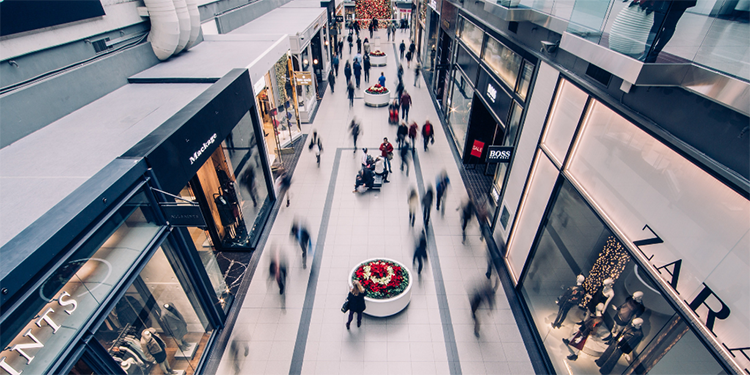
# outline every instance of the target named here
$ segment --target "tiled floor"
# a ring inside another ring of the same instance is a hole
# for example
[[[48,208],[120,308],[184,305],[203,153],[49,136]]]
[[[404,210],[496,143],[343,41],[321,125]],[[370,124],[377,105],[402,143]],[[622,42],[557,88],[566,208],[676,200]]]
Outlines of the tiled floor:
[[[294,171],[291,207],[282,207],[275,220],[230,339],[248,350],[248,355],[236,359],[226,350],[218,373],[232,374],[235,362],[241,374],[312,373],[412,374],[516,374],[533,373],[533,369],[502,288],[497,289],[495,310],[483,308],[478,315],[482,323],[480,337],[475,337],[468,296],[475,283],[482,281],[487,265],[486,247],[480,240],[476,221],[469,228],[469,237],[463,246],[457,208],[467,195],[445,136],[437,125],[435,144],[426,152],[417,147],[418,169],[413,163],[408,177],[397,169],[398,155],[394,160],[393,173],[380,192],[352,193],[354,177],[359,167],[359,153],[353,153],[347,126],[353,115],[360,119],[364,132],[357,144],[376,150],[384,136],[395,142],[395,127],[387,123],[387,109],[364,107],[362,92],[369,85],[363,82],[352,110],[347,105],[342,61],[335,93],[327,92],[313,124],[305,126],[304,131],[317,130],[325,146],[320,166],[316,167],[315,156],[305,150]],[[410,186],[422,191],[425,185],[434,185],[435,176],[444,168],[453,182],[448,192],[444,215],[433,211],[428,262],[420,277],[415,277],[411,302],[400,314],[386,318],[364,317],[362,327],[344,328],[346,316],[339,311],[347,293],[347,275],[359,261],[374,257],[392,258],[410,266],[416,239],[422,229],[418,219],[415,228],[408,227],[407,194]],[[413,87],[413,69],[406,69],[404,81],[414,101],[410,117],[422,124],[426,118],[439,125],[436,114],[423,81],[421,89]],[[299,249],[288,235],[294,218],[305,221],[312,234],[316,253],[308,255],[308,268],[302,269]],[[268,281],[268,265],[277,250],[286,256],[290,264],[285,295],[280,297],[276,284]],[[389,54],[387,67],[373,68],[371,85],[382,69],[386,74],[388,88],[395,92],[397,67],[391,43],[385,42],[385,32],[380,32],[382,38],[372,42],[372,49],[380,49]]]

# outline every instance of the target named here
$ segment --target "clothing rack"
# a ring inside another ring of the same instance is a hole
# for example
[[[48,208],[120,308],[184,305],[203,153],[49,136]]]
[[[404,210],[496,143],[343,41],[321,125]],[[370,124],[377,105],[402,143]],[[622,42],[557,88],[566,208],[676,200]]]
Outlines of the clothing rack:
[[[128,334],[130,330],[132,324],[131,323],[127,323],[120,332],[118,336],[112,343],[108,351],[111,355],[113,348],[118,347],[120,346],[123,340]]]

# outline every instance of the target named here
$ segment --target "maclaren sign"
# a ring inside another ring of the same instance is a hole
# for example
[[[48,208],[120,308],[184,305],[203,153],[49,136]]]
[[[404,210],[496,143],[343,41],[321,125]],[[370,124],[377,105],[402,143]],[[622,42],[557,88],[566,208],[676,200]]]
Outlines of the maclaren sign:
[[[313,82],[311,72],[303,72],[295,71],[294,73],[295,81],[297,85],[312,85]]]

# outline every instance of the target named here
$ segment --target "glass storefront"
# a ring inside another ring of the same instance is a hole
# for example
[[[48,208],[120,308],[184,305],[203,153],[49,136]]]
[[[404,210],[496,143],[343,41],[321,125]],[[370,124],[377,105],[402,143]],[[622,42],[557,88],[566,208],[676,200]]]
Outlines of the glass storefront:
[[[459,37],[464,43],[468,47],[478,56],[481,56],[482,46],[484,35],[483,30],[475,25],[471,22],[464,18],[460,18],[461,22],[459,32]]]
[[[471,112],[471,108],[474,95],[474,89],[469,81],[459,69],[454,69],[453,76],[451,100],[448,104],[448,121],[453,135],[453,139],[460,154],[463,151],[466,134],[468,129],[468,125]]]
[[[507,128],[507,136],[501,145],[506,146],[514,146],[516,143],[521,117],[523,113],[523,107],[518,102],[514,102],[511,112]],[[493,188],[496,193],[492,194],[493,199],[500,198],[502,189],[508,174],[509,167],[509,163],[498,163],[495,175],[493,181]],[[496,205],[499,202],[495,201]]]
[[[212,330],[193,295],[190,286],[176,276],[177,265],[169,261],[166,253],[171,250],[165,241],[154,254],[96,332],[95,337],[127,374],[151,374],[157,366],[165,375],[171,373],[194,374]]]
[[[488,37],[486,45],[486,50],[482,56],[483,61],[487,64],[508,87],[515,89],[516,83],[523,59],[522,57],[511,50],[492,37]]]
[[[17,317],[14,322],[28,322],[24,327],[10,327],[2,332],[3,351],[0,357],[4,359],[4,365],[18,373],[45,374],[62,351],[73,345],[76,334],[94,318],[97,310],[114,290],[118,282],[127,275],[139,256],[155,238],[162,228],[154,222],[155,214],[144,192],[140,191],[130,198],[116,211],[59,267],[45,280],[32,295],[23,301],[23,305],[13,312]]]
[[[552,200],[552,206],[541,228],[521,280],[521,292],[557,373],[596,374],[646,373],[719,374],[723,371],[716,359],[683,323],[676,324],[681,318],[667,301],[646,272],[638,266],[621,242],[590,207],[569,181],[563,180]],[[662,358],[688,362],[675,367],[658,360]],[[600,318],[596,312],[597,304],[602,304],[604,308]],[[614,283],[611,288],[603,286],[605,279],[611,279]],[[584,281],[577,286],[577,275],[583,275]]]

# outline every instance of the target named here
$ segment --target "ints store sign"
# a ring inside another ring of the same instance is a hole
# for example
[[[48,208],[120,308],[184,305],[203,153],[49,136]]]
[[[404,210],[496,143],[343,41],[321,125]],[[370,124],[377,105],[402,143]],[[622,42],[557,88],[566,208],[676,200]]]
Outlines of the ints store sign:
[[[484,148],[485,143],[478,140],[474,140],[470,154],[478,158],[481,158],[482,152]]]
[[[513,147],[501,146],[489,146],[488,153],[487,152],[486,162],[491,163],[507,163],[511,161],[513,151]]]

